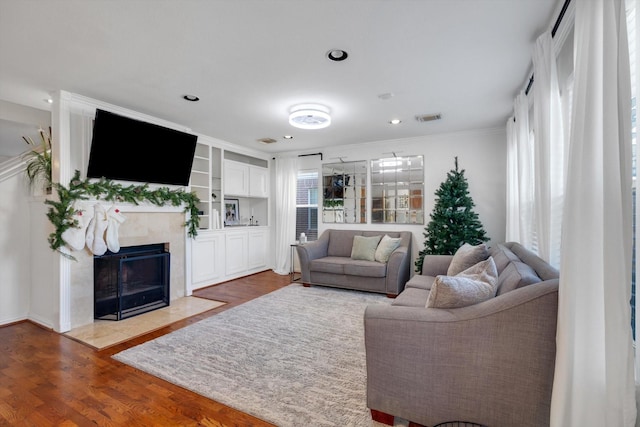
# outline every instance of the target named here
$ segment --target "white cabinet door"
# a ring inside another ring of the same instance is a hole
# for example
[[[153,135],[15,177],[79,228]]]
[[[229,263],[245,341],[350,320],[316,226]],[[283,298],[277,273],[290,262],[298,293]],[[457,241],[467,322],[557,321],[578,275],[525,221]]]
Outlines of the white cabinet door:
[[[223,183],[225,196],[247,196],[249,193],[249,165],[242,163],[229,160],[225,160],[224,165],[224,181]]]
[[[192,283],[193,289],[215,283],[222,275],[221,261],[223,260],[224,252],[223,246],[224,242],[221,234],[198,236],[192,240],[191,262],[192,274]]]
[[[247,254],[248,234],[245,230],[240,232],[229,232],[226,234],[225,245],[225,255],[226,265],[225,272],[227,275],[231,275],[242,272],[247,271]]]
[[[251,269],[267,266],[267,230],[251,230],[248,234],[248,268]]]
[[[265,197],[265,198],[269,196],[269,184],[268,169],[260,167],[254,166],[249,166],[249,195],[252,197]]]

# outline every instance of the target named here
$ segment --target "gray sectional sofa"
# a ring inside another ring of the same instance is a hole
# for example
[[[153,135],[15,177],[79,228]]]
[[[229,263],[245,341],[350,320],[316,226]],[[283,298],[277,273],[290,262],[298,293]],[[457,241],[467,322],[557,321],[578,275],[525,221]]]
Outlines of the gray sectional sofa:
[[[297,246],[297,252],[299,257],[301,270],[301,281],[305,286],[320,285],[359,290],[386,294],[387,296],[394,297],[402,291],[411,274],[411,255],[410,250],[412,233],[403,231],[397,232],[389,231],[349,230],[327,229],[319,236],[318,240]],[[355,236],[371,237],[386,235],[393,238],[400,238],[400,244],[391,254],[386,263],[377,261],[355,259],[351,257]]]
[[[414,276],[391,305],[369,305],[364,314],[367,375],[367,403],[375,420],[388,424],[396,416],[427,426],[455,420],[462,420],[494,427],[539,427],[548,425],[556,349],[555,345],[559,274],[557,270],[518,243],[511,242],[493,246],[489,251],[498,274],[496,295],[478,303],[458,308],[427,308],[426,304],[436,276],[446,275],[452,256],[427,256],[424,261],[422,274]]]

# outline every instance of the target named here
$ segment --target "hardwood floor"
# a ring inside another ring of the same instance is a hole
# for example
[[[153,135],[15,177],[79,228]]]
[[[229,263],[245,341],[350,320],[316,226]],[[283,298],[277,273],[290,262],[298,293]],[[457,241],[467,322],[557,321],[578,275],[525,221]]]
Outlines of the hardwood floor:
[[[181,388],[116,361],[110,357],[114,354],[228,309],[290,284],[289,276],[282,276],[268,271],[195,291],[193,295],[228,302],[224,306],[179,322],[119,345],[99,351],[27,321],[0,328],[0,426],[178,426],[273,426],[268,423]]]

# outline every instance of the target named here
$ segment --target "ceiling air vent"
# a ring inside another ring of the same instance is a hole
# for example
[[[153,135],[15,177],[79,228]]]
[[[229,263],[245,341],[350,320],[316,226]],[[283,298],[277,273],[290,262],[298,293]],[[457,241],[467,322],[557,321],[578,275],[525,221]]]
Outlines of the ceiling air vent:
[[[420,115],[415,116],[415,119],[420,122],[425,122],[437,120],[440,120],[442,116],[441,115],[440,113],[436,113],[438,114]]]
[[[277,142],[278,141],[272,138],[261,138],[256,141],[258,141],[264,144],[269,144]]]

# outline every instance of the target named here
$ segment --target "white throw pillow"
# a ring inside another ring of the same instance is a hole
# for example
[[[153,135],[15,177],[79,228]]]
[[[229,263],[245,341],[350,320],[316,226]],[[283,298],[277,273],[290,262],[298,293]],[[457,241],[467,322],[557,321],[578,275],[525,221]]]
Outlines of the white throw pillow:
[[[430,291],[426,306],[430,308],[458,308],[476,304],[489,299],[495,296],[497,288],[497,271],[495,263],[491,256],[455,276],[450,276],[440,275],[436,277]]]
[[[385,234],[382,238],[376,249],[374,257],[376,262],[387,263],[390,256],[392,252],[400,246],[401,238],[392,238]]]
[[[452,259],[447,271],[447,276],[454,276],[481,261],[486,260],[489,256],[488,249],[484,243],[475,246],[465,243],[457,250]]]
[[[351,258],[355,260],[362,260],[375,261],[375,252],[379,242],[380,242],[382,236],[373,236],[369,237],[359,236],[354,236],[351,255]]]

